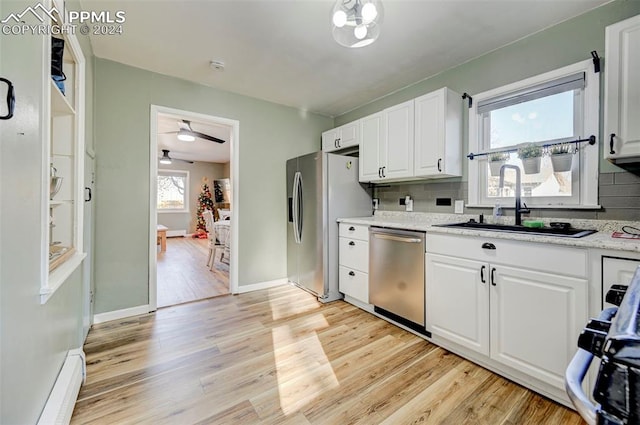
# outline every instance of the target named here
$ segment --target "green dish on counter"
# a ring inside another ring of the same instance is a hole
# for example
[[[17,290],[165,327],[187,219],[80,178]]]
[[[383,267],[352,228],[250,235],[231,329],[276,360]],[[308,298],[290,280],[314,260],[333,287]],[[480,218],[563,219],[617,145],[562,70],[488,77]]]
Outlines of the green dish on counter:
[[[541,220],[524,220],[523,219],[522,224],[524,227],[535,228],[540,228],[544,227],[544,222]]]

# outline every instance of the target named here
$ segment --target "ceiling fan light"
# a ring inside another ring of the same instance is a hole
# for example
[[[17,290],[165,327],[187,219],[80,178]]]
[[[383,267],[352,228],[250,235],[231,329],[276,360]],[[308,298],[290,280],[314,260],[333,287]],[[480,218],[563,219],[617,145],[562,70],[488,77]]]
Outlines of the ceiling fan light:
[[[195,137],[189,131],[184,129],[180,129],[177,134],[177,138],[182,141],[188,142],[192,142],[195,141]]]
[[[161,164],[165,164],[168,165],[172,163],[172,161],[170,157],[169,156],[169,150],[164,150],[164,149],[162,150],[163,154],[159,161]]]

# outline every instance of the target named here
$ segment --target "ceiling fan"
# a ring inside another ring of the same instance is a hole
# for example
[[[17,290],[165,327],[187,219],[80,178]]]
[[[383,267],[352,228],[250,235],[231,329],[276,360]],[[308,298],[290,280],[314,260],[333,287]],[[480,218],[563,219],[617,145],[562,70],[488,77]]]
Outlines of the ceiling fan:
[[[162,150],[163,154],[159,161],[162,164],[167,164],[167,165],[172,163],[172,161],[180,161],[192,164],[194,163],[194,161],[175,158],[171,158],[169,155],[169,150],[164,149]]]
[[[180,125],[180,130],[176,131],[169,132],[161,134],[177,134],[178,139],[184,141],[189,142],[193,142],[197,138],[223,144],[221,143],[225,143],[225,140],[196,131],[191,128],[191,122],[188,120],[181,120],[184,125]]]

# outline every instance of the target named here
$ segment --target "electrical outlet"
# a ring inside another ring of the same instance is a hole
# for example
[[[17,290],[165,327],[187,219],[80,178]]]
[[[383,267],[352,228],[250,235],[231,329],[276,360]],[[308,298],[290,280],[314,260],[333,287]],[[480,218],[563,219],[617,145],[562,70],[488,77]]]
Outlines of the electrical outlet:
[[[454,209],[454,213],[457,214],[463,214],[464,208],[464,200],[455,200]]]
[[[379,199],[377,198],[373,198],[372,201],[372,205],[374,210],[377,210],[379,207]]]

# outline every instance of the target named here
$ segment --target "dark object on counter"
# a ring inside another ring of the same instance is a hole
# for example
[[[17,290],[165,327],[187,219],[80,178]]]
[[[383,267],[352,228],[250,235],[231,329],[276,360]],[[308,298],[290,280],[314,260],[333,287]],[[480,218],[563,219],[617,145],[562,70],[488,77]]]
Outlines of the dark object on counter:
[[[6,99],[7,107],[7,112],[4,116],[0,116],[0,120],[7,120],[12,118],[15,108],[15,96],[14,87],[11,81],[7,79],[0,77],[0,82],[3,82],[7,84],[7,95]]]
[[[557,229],[561,229],[565,230],[571,228],[571,224],[567,222],[550,222],[549,225],[552,228]]]

